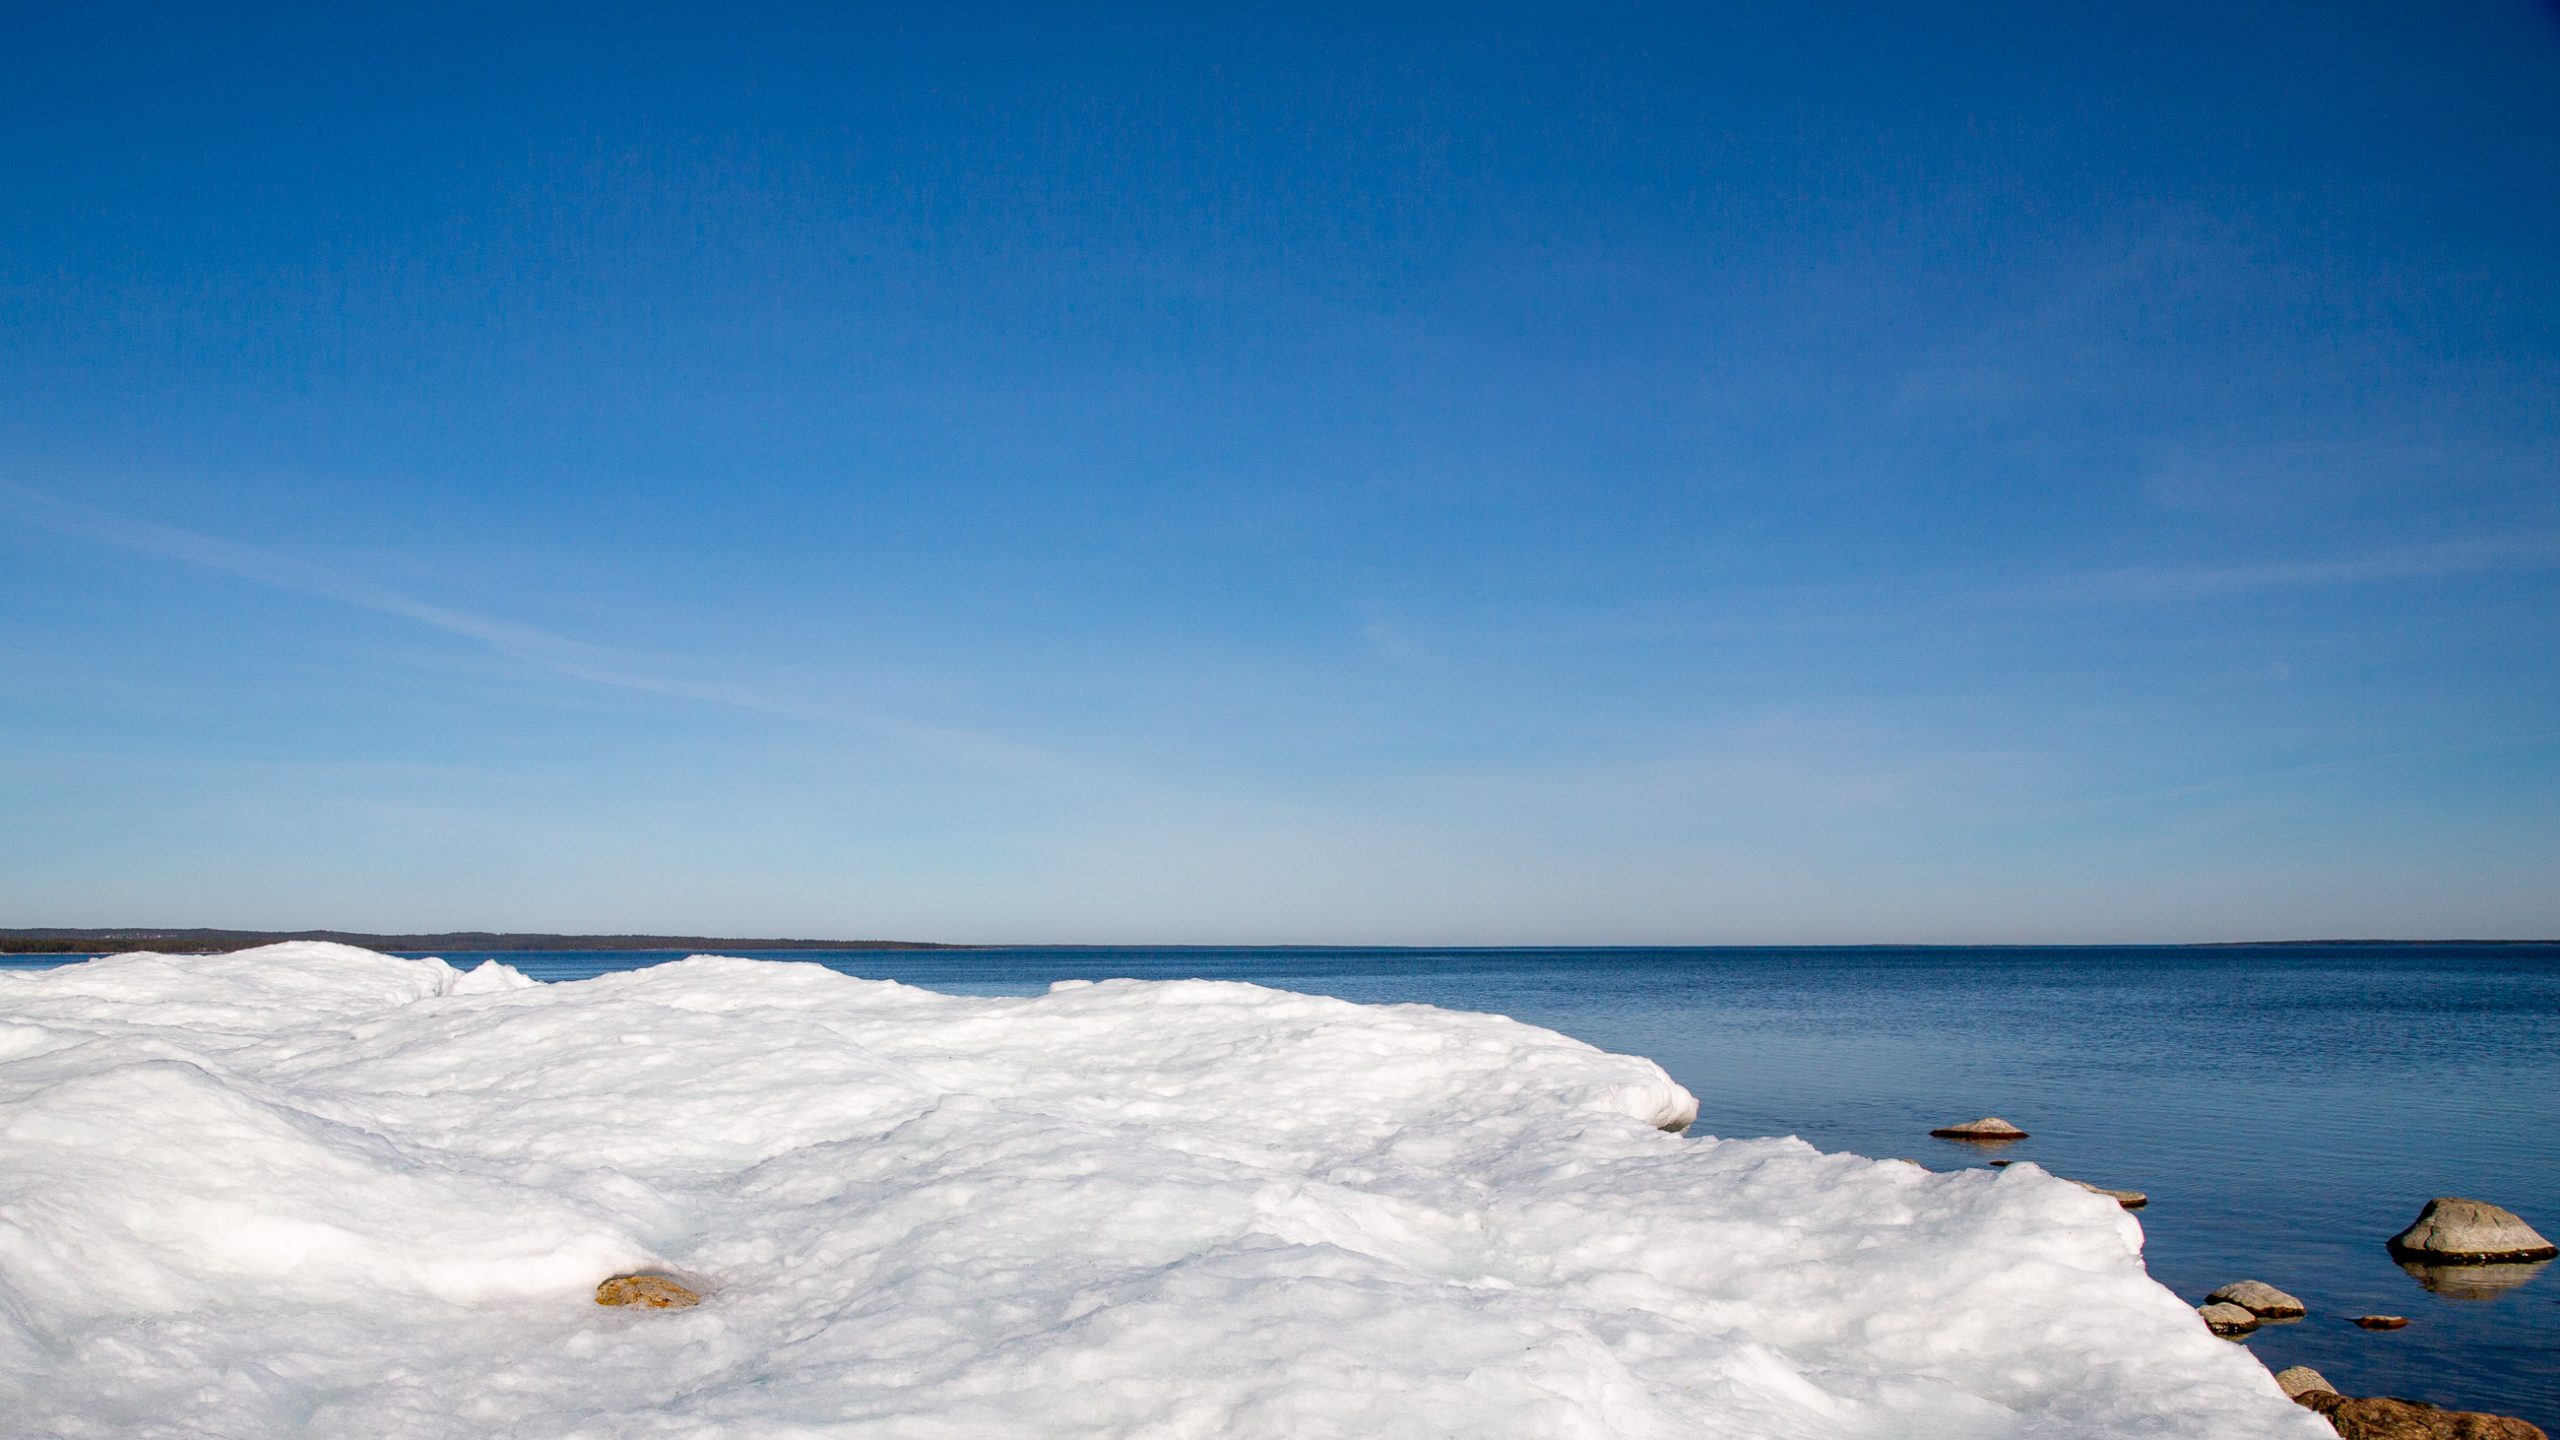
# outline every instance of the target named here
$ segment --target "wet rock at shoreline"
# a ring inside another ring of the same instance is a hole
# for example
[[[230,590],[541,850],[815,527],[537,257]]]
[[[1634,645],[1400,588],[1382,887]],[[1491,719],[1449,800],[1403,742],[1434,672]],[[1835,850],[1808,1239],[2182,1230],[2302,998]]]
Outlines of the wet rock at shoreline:
[[[2245,1307],[2225,1302],[2216,1302],[2198,1306],[2198,1313],[2214,1334],[2228,1337],[2244,1335],[2258,1329],[2260,1322],[2259,1317]]]
[[[2353,1324],[2368,1330],[2395,1330],[2404,1328],[2410,1323],[2406,1316],[2370,1314],[2355,1317]]]
[[[2473,1264],[2529,1262],[2560,1257],[2560,1249],[2511,1212],[2491,1204],[2460,1197],[2438,1197],[2427,1202],[2414,1223],[2387,1242],[2396,1257],[2438,1264]]]
[[[2143,1208],[2147,1203],[2148,1198],[2145,1192],[2111,1188],[2073,1179],[2071,1183],[2089,1192],[2114,1199],[2121,1207],[2129,1210]]]
[[[2274,1379],[2286,1395],[2298,1401],[2302,1395],[2314,1391],[2336,1392],[2334,1386],[2317,1371],[2309,1366],[2297,1365],[2275,1373]]]
[[[1998,1117],[1985,1117],[1971,1122],[1932,1129],[1929,1133],[1932,1137],[1977,1142],[2007,1142],[2027,1138],[2028,1132]]]
[[[2524,1420],[2481,1412],[2451,1411],[2427,1404],[2386,1397],[2348,1398],[2326,1389],[2305,1391],[2295,1397],[2296,1402],[2324,1416],[2344,1440],[2549,1440],[2542,1429]]]
[[[2237,1305],[2264,1319],[2300,1318],[2307,1313],[2306,1307],[2295,1297],[2261,1281],[2252,1279],[2229,1284],[2212,1291],[2206,1298],[2208,1303],[2219,1302]]]
[[[2058,1177],[2088,1192],[2105,1196],[2115,1200],[2125,1209],[2139,1209],[2148,1204],[2148,1198],[2145,1192],[2112,1188],[2066,1177]],[[2010,1159],[1995,1159],[1987,1162],[1992,1169],[2006,1168],[2021,1162]],[[1944,1135],[1949,1132],[1939,1131],[1932,1134]]]
[[[668,1276],[651,1273],[636,1273],[611,1277],[600,1284],[595,1293],[596,1304],[604,1306],[627,1306],[651,1309],[684,1308],[698,1304],[701,1297],[697,1292]]]

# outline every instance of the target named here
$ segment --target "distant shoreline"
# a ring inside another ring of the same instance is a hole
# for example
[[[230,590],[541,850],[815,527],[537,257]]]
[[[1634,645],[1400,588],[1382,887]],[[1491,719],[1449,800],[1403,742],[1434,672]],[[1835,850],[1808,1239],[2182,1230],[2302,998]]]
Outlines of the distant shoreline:
[[[2487,947],[2544,947],[2560,945],[2560,939],[2313,939],[2246,941],[2008,943],[1989,944],[1872,942],[1847,944],[1445,945],[1097,943],[1093,942],[993,944],[867,939],[755,938],[642,934],[584,935],[519,932],[366,933],[333,930],[257,931],[198,928],[101,927],[0,929],[0,954],[90,954],[127,950],[214,955],[288,941],[330,941],[386,952],[528,953],[545,952],[938,951],[1014,950],[1267,951],[1649,951],[1653,950],[1822,951],[2115,950]]]
[[[975,947],[894,940],[845,940],[648,935],[570,935],[518,932],[452,932],[385,934],[324,930],[278,932],[191,928],[0,929],[0,954],[82,954],[110,950],[147,949],[163,953],[218,954],[289,941],[330,941],[381,951],[539,952],[544,951],[875,950],[937,950]]]

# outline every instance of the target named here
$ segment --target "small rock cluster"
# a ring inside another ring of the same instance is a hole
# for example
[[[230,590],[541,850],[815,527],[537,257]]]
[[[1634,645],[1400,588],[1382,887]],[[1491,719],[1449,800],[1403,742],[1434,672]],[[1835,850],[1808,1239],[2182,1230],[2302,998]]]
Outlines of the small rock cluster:
[[[2444,1410],[2433,1405],[2387,1397],[2349,1398],[2328,1390],[2309,1390],[2293,1398],[2327,1419],[2344,1440],[2549,1440],[2541,1428],[2521,1419],[2478,1412]]]
[[[2308,1313],[2302,1301],[2262,1281],[2246,1280],[2223,1286],[2209,1294],[2197,1312],[2216,1335],[2235,1336],[2251,1333],[2265,1321],[2297,1319]]]
[[[2394,1258],[2436,1292],[2469,1295],[2464,1276],[2481,1276],[2477,1289],[2485,1295],[2519,1282],[2503,1272],[2531,1275],[2560,1250],[2516,1215],[2497,1206],[2461,1197],[2438,1197],[2427,1202],[2416,1221],[2388,1242]],[[2438,1407],[2390,1397],[2351,1398],[2341,1395],[2327,1379],[2308,1366],[2292,1366],[2273,1377],[2286,1396],[2324,1416],[2344,1440],[2550,1440],[2540,1428],[2521,1419]],[[2209,1293],[2197,1313],[2215,1335],[2236,1338],[2250,1334],[2266,1322],[2298,1319],[2309,1313],[2302,1300],[2253,1278],[2225,1285]],[[1961,1141],[1999,1143],[2027,1138],[2026,1131],[1997,1116],[1930,1130],[1930,1136]],[[2081,1189],[2114,1198],[2128,1210],[2147,1204],[2147,1195],[2072,1180]],[[2354,1324],[2369,1330],[2396,1330],[2409,1325],[2405,1316],[2372,1314],[2354,1317]],[[1992,1160],[1993,1167],[2005,1167],[2009,1160]]]
[[[2433,1288],[2460,1293],[2458,1280],[2441,1280],[2444,1275],[2534,1269],[2560,1252],[2519,1217],[2499,1207],[2460,1197],[2439,1197],[2428,1202],[2415,1222],[2388,1242],[2394,1257]],[[2456,1410],[2390,1397],[2346,1397],[2311,1367],[2296,1365],[2276,1374],[2275,1381],[2288,1397],[2326,1418],[2344,1440],[2549,1440],[2542,1429],[2519,1418]],[[2243,1334],[2261,1318],[2305,1313],[2297,1300],[2259,1282],[2245,1281],[2216,1290],[2199,1310],[2216,1334]],[[2371,1314],[2354,1317],[2354,1324],[2369,1330],[2396,1330],[2410,1323],[2404,1316]]]
[[[2344,1440],[2549,1440],[2544,1431],[2524,1420],[2479,1412],[2449,1411],[2432,1405],[2386,1397],[2351,1398],[2341,1395],[2319,1372],[2307,1366],[2294,1366],[2275,1374],[2275,1381],[2288,1397],[2328,1419]]]

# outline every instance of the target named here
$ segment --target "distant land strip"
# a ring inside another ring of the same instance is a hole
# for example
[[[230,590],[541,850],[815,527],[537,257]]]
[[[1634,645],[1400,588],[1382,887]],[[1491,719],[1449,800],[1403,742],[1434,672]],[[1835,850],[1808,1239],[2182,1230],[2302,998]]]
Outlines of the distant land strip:
[[[561,951],[662,951],[933,950],[972,948],[931,942],[645,935],[573,935],[501,932],[445,932],[425,934],[375,934],[329,930],[277,932],[201,928],[169,929],[127,928],[0,929],[0,954],[76,954],[130,950],[193,954],[225,953],[284,941],[332,941],[383,951],[518,952]]]
[[[371,933],[332,930],[256,931],[203,928],[112,927],[108,928],[0,928],[0,954],[90,954],[136,950],[186,954],[224,953],[285,941],[334,941],[382,951],[475,953],[655,951],[695,953],[782,951],[950,951],[996,949],[1139,951],[1587,951],[1640,950],[1873,952],[1882,951],[2088,951],[2494,948],[2545,949],[2560,945],[2560,939],[2499,938],[2407,939],[2348,938],[2228,941],[1995,943],[1669,944],[1617,945],[1419,945],[1171,943],[1119,944],[1083,942],[995,946],[946,942],[683,936],[639,934],[591,935],[501,932]]]

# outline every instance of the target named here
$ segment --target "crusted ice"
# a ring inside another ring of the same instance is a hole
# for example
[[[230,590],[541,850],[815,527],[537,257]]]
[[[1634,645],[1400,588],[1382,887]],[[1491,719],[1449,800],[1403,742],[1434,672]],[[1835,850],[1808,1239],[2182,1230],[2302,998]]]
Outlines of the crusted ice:
[[[291,944],[218,959],[130,956],[0,978],[0,1413],[25,1436],[1188,1436],[1883,1437],[2326,1435],[2243,1349],[2217,1340],[2140,1266],[2138,1224],[2114,1204],[2028,1167],[1946,1174],[1773,1141],[1674,1137],[1695,1101],[1656,1066],[1495,1016],[1345,1003],[1226,982],[1071,984],[1032,999],[959,998],[801,965],[706,957],[556,986],[330,945]],[[599,1279],[640,1268],[684,1275],[707,1293],[696,1308],[637,1314],[594,1304]]]

